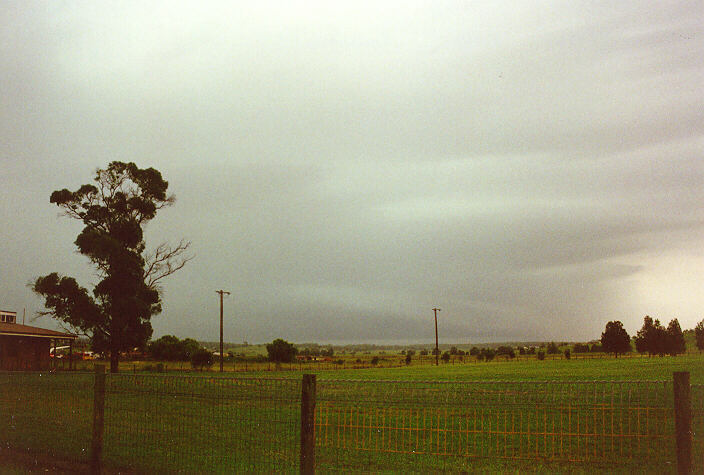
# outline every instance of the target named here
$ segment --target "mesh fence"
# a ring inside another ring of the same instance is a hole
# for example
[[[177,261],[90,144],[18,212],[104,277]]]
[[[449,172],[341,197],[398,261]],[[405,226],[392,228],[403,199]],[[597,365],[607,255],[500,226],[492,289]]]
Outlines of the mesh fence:
[[[411,382],[322,380],[318,382],[316,414],[316,460],[320,466],[345,470],[383,470],[407,466],[414,470],[466,470],[472,468],[472,460],[481,458],[541,460],[545,461],[626,464],[671,467],[675,457],[672,384],[668,382],[596,382],[574,383],[548,382]]]
[[[592,468],[602,465],[634,470],[671,471],[676,466],[672,382],[425,382],[322,379],[317,381],[316,414],[316,465],[319,471],[409,471],[418,472],[494,470],[497,466],[477,465],[486,461],[565,463],[567,468],[582,463]],[[301,379],[224,378],[216,377],[110,374],[106,376],[103,458],[106,468],[140,472],[231,473],[299,472]],[[30,450],[87,463],[91,445],[94,375],[89,373],[0,373],[0,448]],[[701,470],[704,457],[704,385],[692,385],[694,470]]]
[[[208,473],[261,472],[292,472],[298,470],[300,435],[300,403],[301,381],[288,379],[248,379],[196,377],[168,377],[117,374],[108,376],[106,384],[104,457],[106,466],[131,468],[140,471],[178,471]]]
[[[30,372],[26,373],[10,372],[0,374],[0,449],[15,451],[30,452],[60,457],[64,459],[86,462],[90,456],[93,407],[93,393],[94,375],[90,373],[44,373]]]

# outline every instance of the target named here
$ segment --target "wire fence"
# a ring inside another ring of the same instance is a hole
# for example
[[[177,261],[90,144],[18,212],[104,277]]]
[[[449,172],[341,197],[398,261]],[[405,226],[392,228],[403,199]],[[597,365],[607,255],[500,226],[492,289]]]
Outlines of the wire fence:
[[[595,382],[573,383],[551,382],[435,382],[322,380],[318,384],[316,423],[317,437],[316,457],[322,466],[342,465],[343,469],[371,471],[396,468],[403,464],[422,470],[470,470],[474,459],[518,459],[566,462],[602,463],[612,465],[641,465],[671,467],[675,460],[672,383],[668,382]]]
[[[253,379],[182,377],[166,377],[143,375],[118,375],[108,375],[106,387],[104,458],[105,465],[148,471],[172,472],[176,471],[218,473],[267,472],[288,472],[297,470],[299,450],[300,402],[301,382],[297,379]]]
[[[86,461],[90,451],[93,408],[93,392],[94,374],[88,373],[0,372],[0,450],[29,451],[70,460]]]
[[[676,466],[673,381],[503,382],[328,380],[317,380],[315,395],[315,462],[320,472],[339,471],[367,472],[388,471],[418,472],[496,470],[494,462],[544,464],[547,470],[582,466],[671,472]],[[105,466],[119,471],[209,473],[298,472],[301,449],[301,379],[291,379],[133,374],[109,374],[105,376],[102,460]],[[5,449],[37,452],[84,463],[90,459],[94,409],[94,373],[0,373],[0,452]],[[691,385],[694,470],[704,470],[704,385]]]

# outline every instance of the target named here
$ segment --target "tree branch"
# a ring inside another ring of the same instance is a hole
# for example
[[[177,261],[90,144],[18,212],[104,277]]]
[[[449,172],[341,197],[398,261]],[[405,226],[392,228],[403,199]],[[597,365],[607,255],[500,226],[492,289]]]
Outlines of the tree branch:
[[[161,244],[149,255],[145,259],[145,264],[144,279],[147,286],[152,289],[156,288],[156,284],[162,279],[174,273],[184,267],[186,263],[194,258],[194,255],[183,255],[189,248],[191,243],[187,241],[181,240],[177,246],[172,247],[166,243]]]

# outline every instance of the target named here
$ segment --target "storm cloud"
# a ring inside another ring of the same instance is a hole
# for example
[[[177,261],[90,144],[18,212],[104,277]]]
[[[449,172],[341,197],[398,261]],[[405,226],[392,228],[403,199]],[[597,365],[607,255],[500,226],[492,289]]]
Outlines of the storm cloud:
[[[0,20],[0,213],[3,224],[0,264],[0,308],[34,315],[42,303],[25,285],[36,276],[56,271],[75,276],[86,286],[95,276],[72,244],[81,224],[58,216],[48,199],[52,190],[89,183],[95,169],[117,159],[160,169],[178,200],[148,225],[147,244],[190,239],[196,258],[163,285],[164,312],[153,320],[155,332],[215,341],[218,335],[218,288],[233,292],[225,302],[225,340],[259,342],[281,337],[296,341],[432,341],[432,307],[440,306],[440,340],[456,342],[515,340],[583,340],[597,338],[608,320],[621,320],[632,334],[647,314],[691,328],[704,316],[701,282],[704,269],[704,11],[699,2],[634,2],[205,2],[6,2]]]

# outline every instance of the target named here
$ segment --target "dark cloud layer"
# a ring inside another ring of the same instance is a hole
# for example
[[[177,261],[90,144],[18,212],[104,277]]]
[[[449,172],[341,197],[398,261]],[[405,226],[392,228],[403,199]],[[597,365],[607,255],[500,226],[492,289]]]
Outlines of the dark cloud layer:
[[[79,186],[111,160],[128,160],[160,169],[178,198],[175,207],[163,211],[148,229],[149,243],[190,238],[197,258],[164,285],[164,313],[154,320],[155,332],[215,340],[218,329],[216,288],[233,292],[226,302],[228,340],[266,341],[280,336],[297,341],[432,341],[432,306],[442,306],[440,330],[449,341],[596,338],[607,320],[620,319],[633,332],[647,313],[691,327],[701,318],[704,300],[698,291],[704,257],[700,243],[704,225],[704,106],[704,12],[698,2],[622,3],[381,3],[209,3],[74,3],[10,2],[0,20],[0,216],[4,224],[0,262],[0,308],[34,313],[41,304],[25,286],[33,277],[55,270],[78,276],[86,286],[93,277],[90,267],[71,245],[80,225],[58,217],[47,198],[54,189]]]

